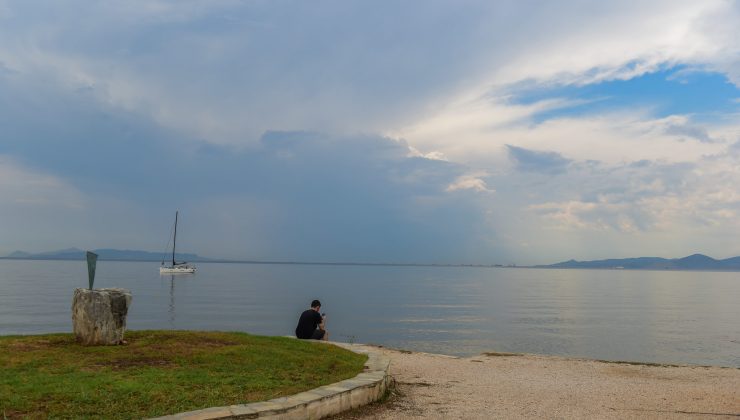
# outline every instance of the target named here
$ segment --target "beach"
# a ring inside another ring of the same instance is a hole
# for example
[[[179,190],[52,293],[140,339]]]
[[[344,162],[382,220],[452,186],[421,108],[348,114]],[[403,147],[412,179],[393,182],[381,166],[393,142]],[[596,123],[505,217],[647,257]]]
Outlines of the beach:
[[[391,358],[391,372],[397,388],[385,403],[375,404],[335,417],[339,419],[384,419],[417,418],[457,419],[524,418],[594,418],[605,419],[650,418],[682,419],[691,418],[740,418],[740,368],[663,365],[600,361],[549,356],[491,353],[465,358],[397,350],[369,346]]]

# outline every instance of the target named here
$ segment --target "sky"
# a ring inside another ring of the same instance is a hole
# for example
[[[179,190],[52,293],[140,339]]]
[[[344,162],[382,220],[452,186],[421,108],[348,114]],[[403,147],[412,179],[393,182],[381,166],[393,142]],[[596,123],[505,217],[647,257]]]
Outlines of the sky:
[[[177,249],[209,257],[252,260],[510,264],[546,264],[560,261],[647,256],[674,258],[701,252],[719,259],[740,255],[740,4],[736,1],[419,1],[391,2],[247,0],[0,1],[0,256],[19,250],[38,252],[72,247],[165,250],[176,210],[180,211]]]

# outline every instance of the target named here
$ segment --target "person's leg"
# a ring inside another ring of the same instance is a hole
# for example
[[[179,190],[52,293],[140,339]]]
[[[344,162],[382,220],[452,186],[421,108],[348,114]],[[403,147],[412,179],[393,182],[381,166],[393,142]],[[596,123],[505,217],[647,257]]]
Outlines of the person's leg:
[[[323,331],[324,333],[322,339],[324,341],[328,341],[329,339],[329,335],[328,331],[324,330]]]
[[[313,333],[311,337],[311,339],[318,340],[324,340],[326,335],[326,333],[324,330],[316,329]]]

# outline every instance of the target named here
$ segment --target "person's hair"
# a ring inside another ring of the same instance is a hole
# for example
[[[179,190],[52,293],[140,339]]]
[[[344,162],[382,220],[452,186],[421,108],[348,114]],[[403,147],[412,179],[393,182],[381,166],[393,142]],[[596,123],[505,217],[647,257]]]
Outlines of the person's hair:
[[[318,300],[313,300],[311,304],[311,308],[319,307],[321,306],[321,302]]]

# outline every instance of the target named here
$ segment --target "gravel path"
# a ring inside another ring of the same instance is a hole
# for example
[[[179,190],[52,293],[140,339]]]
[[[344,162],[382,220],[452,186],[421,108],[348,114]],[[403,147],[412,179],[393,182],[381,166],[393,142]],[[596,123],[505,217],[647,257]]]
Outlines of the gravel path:
[[[529,355],[490,354],[464,358],[374,348],[391,357],[391,372],[397,384],[395,393],[386,403],[373,405],[340,415],[336,419],[386,419],[431,418],[446,419],[587,418],[591,419],[660,418],[674,419],[701,418],[705,419],[740,418],[740,369],[732,368],[681,366],[655,366]]]

